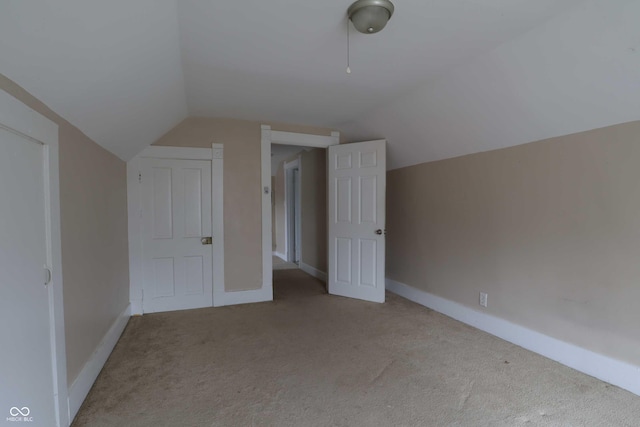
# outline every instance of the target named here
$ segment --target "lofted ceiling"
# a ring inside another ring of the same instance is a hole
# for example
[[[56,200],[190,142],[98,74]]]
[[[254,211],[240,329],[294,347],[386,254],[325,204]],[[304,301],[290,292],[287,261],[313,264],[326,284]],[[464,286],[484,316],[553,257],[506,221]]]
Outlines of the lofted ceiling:
[[[0,72],[26,89],[103,146],[126,161],[188,116],[208,116],[284,122],[330,127],[345,131],[349,138],[388,137],[391,167],[491,149],[640,118],[637,101],[626,95],[638,88],[637,67],[640,33],[633,17],[640,16],[639,1],[629,0],[395,0],[396,12],[383,32],[367,36],[351,31],[351,75],[346,74],[346,10],[351,0],[296,1],[231,0],[114,0],[107,2],[79,0],[5,0],[0,6]]]

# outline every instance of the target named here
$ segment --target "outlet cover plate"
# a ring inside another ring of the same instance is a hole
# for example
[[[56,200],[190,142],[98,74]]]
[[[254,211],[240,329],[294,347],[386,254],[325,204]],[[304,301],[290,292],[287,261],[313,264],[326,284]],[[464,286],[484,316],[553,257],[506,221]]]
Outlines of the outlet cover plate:
[[[479,299],[479,303],[481,306],[486,308],[488,304],[488,294],[484,292],[480,292]]]

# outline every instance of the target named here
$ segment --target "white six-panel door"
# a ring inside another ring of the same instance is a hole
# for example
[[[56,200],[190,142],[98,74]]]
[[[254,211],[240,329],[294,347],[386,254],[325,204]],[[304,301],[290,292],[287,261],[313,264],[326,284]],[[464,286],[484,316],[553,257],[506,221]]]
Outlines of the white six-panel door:
[[[144,313],[199,308],[212,306],[212,244],[203,244],[202,239],[212,236],[211,205],[211,161],[201,160],[157,159],[144,158],[142,166],[142,189],[143,267],[143,309]]]
[[[380,140],[331,146],[328,150],[328,205],[329,272],[328,277],[329,293],[376,302],[385,302],[385,236],[386,140]]]

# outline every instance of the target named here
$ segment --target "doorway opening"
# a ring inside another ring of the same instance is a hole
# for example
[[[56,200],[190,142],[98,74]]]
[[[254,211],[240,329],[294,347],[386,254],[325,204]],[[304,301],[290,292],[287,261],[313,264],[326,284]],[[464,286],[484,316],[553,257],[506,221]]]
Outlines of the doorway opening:
[[[325,282],[330,294],[377,302],[384,302],[385,296],[385,237],[386,140],[366,141],[339,145],[339,132],[334,132],[329,136],[303,134],[271,130],[269,125],[261,125],[262,217],[263,293],[273,295],[273,256],[277,249],[274,245],[274,201],[277,194],[272,191],[275,182],[270,161],[273,145],[294,145],[327,149],[323,156],[325,192],[323,196],[324,208],[315,212],[323,211],[326,237],[324,254],[326,264],[323,271],[308,265],[305,261],[306,248],[303,237],[299,268]],[[305,185],[306,167],[303,160],[300,165],[301,187]],[[302,236],[305,235],[305,219],[302,213]],[[281,259],[289,259],[286,252]]]
[[[326,243],[327,239],[326,228],[326,149],[293,145],[274,144],[271,148],[272,198],[272,228],[273,270],[285,270],[300,269],[323,281],[326,274]]]

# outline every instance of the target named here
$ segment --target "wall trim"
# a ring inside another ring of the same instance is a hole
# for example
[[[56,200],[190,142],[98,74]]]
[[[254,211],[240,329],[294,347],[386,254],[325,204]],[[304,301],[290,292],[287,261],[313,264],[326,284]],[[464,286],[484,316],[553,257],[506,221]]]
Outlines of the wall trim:
[[[261,125],[261,185],[260,192],[262,196],[261,210],[262,216],[262,289],[271,295],[270,301],[273,299],[273,290],[272,257],[271,253],[273,250],[272,240],[273,236],[272,223],[272,209],[271,148],[272,134],[271,127],[267,125]]]
[[[271,143],[276,144],[292,145],[309,147],[326,148],[332,145],[335,145],[339,143],[339,132],[332,132],[330,136],[326,136],[279,131],[271,131]]]
[[[220,298],[224,299],[225,287],[225,273],[224,266],[225,260],[224,256],[225,252],[224,247],[224,145],[219,143],[213,143],[211,152],[212,206],[212,230],[213,242],[212,253],[213,257],[212,270],[213,287],[212,300],[212,306],[216,306],[216,300]]]
[[[148,158],[146,157],[154,158],[175,159],[198,160],[212,160],[212,149],[206,148],[182,147],[162,146],[148,146],[141,152],[136,157]]]
[[[71,422],[73,420],[110,355],[124,330],[131,315],[131,306],[129,303],[124,311],[118,316],[76,378],[69,388],[68,399],[69,412]]]
[[[277,251],[273,251],[273,255],[274,255],[280,258],[284,261],[286,262],[286,255]]]
[[[0,127],[19,136],[39,142],[43,145],[43,154],[44,198],[46,233],[46,262],[51,272],[51,280],[48,285],[49,321],[49,333],[51,340],[51,362],[53,385],[53,398],[55,410],[55,425],[65,426],[69,423],[66,347],[64,316],[60,210],[59,155],[58,125],[5,91],[0,90]]]
[[[225,292],[214,299],[214,306],[217,307],[242,304],[264,302],[273,300],[272,288],[260,288],[262,289],[242,291]]]
[[[327,279],[327,273],[320,270],[316,268],[301,261],[300,264],[300,269],[304,271],[306,273],[326,283]]]
[[[386,289],[405,298],[496,336],[500,338],[546,357],[581,372],[629,391],[640,396],[640,366],[633,365],[560,340],[489,314],[477,311],[461,304],[446,299],[387,278],[386,283]]]

